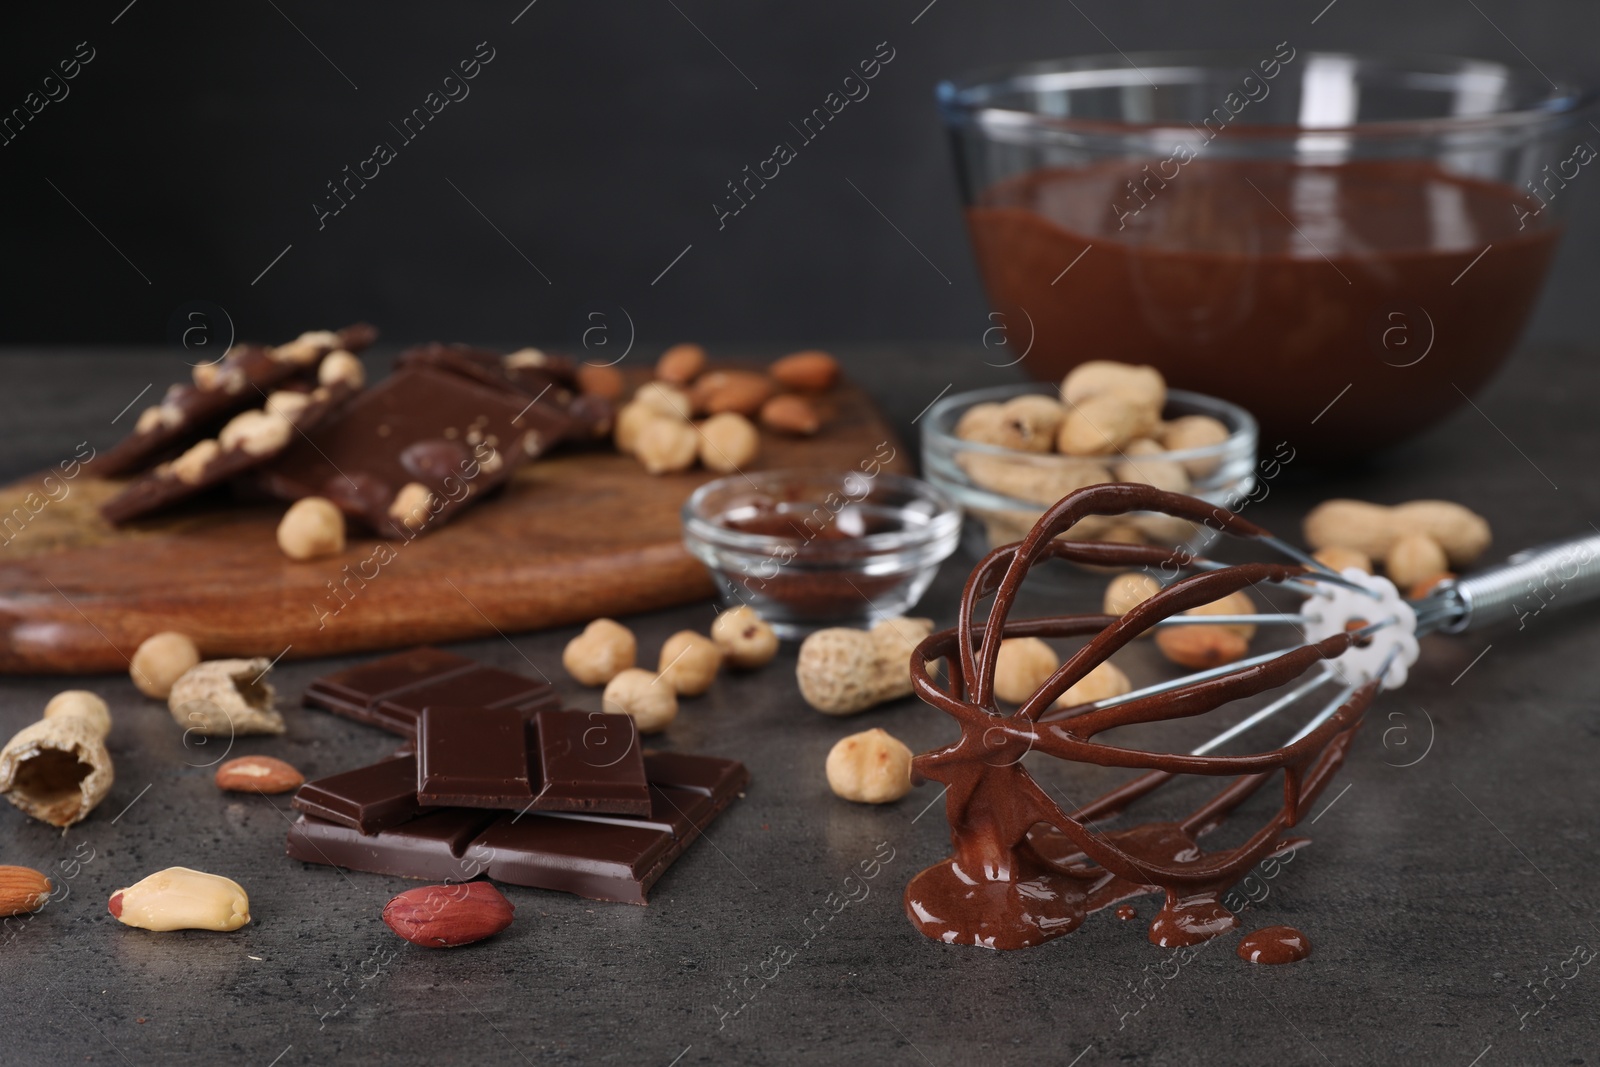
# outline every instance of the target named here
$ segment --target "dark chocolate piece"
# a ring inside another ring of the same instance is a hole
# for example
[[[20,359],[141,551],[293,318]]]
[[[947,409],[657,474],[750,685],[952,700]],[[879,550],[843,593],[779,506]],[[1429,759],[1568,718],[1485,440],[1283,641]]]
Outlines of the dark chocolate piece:
[[[303,703],[410,738],[414,737],[418,715],[427,704],[478,704],[498,708],[511,707],[527,714],[559,705],[559,695],[548,683],[480,664],[465,657],[434,648],[421,647],[327,675],[312,682],[304,694]]]
[[[161,402],[142,411],[132,433],[96,458],[93,473],[103,477],[114,477],[144,469],[188,446],[219,426],[230,415],[260,403],[264,394],[295,377],[311,372],[325,355],[338,349],[359,353],[376,339],[377,331],[368,324],[357,324],[333,333],[310,333],[277,348],[250,344],[235,345],[216,363],[195,368],[195,384],[180,383],[172,385]]]
[[[491,389],[462,376],[418,367],[399,370],[349,404],[342,417],[313,430],[260,472],[265,491],[287,500],[322,495],[382,537],[409,539],[438,527],[507,482],[524,458],[541,453],[546,443],[531,403],[514,394]]]
[[[414,755],[388,758],[374,764],[308,782],[301,786],[290,803],[294,809],[356,830],[367,835],[404,824],[417,816],[422,809],[417,796],[418,761]]]
[[[426,367],[467,377],[488,387],[525,397],[534,404],[527,417],[541,437],[545,451],[564,441],[588,441],[609,437],[615,412],[609,401],[577,394],[576,365],[571,358],[529,348],[503,356],[494,352],[459,344],[443,344],[435,342],[408,349],[396,360],[399,367]]]
[[[199,441],[182,455],[143,474],[101,505],[101,514],[112,524],[121,524],[161,510],[227,482],[244,473],[267,464],[291,446],[298,435],[308,432],[336,413],[356,390],[349,384],[337,383],[307,392],[280,390],[269,395],[264,407],[242,413],[223,426],[217,437]]]
[[[613,816],[591,813],[518,814],[467,808],[446,808],[371,836],[308,815],[296,820],[288,836],[288,855],[304,861],[427,880],[468,880],[483,873],[500,881],[570,892],[593,899],[645,904],[648,889],[750,780],[747,770],[734,760],[647,752],[643,758],[648,775],[659,767],[667,777],[687,783],[678,787],[652,783],[652,813],[647,817]]]
[[[491,821],[501,814],[483,809],[451,808],[427,813],[403,825],[372,835],[304,814],[291,825],[287,840],[287,854],[293,859],[375,873],[437,882],[469,881],[483,873],[485,859],[481,855],[469,858],[464,854]]]
[[[530,767],[532,725],[515,709],[428,706],[418,720],[415,789],[418,802],[437,806],[454,805],[475,807],[522,809],[532,802],[537,788],[534,769]]]
[[[534,715],[540,790],[531,807],[536,811],[583,811],[648,815],[651,809],[648,779],[636,725],[630,716],[597,712],[545,710]]]

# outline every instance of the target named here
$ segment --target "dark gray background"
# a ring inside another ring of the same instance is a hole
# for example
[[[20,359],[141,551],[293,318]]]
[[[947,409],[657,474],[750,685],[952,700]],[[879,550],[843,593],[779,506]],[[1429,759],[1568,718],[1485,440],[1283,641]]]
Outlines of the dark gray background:
[[[0,226],[9,253],[0,261],[0,340],[162,342],[175,309],[198,298],[226,308],[241,336],[270,341],[364,317],[401,342],[433,338],[573,346],[587,310],[604,307],[619,332],[624,308],[643,340],[830,342],[851,339],[978,338],[990,323],[970,260],[946,147],[931,98],[937,80],[980,65],[1087,52],[1165,48],[1358,48],[1467,54],[1535,65],[1553,77],[1593,72],[1600,8],[1589,0],[1337,0],[1300,0],[1022,2],[1015,0],[771,3],[689,0],[585,4],[564,0],[447,4],[247,0],[238,4],[100,0],[9,10],[0,40],[0,112],[8,112],[84,39],[97,51],[62,102],[47,106],[14,143],[0,148]],[[884,40],[896,51],[865,100],[850,107],[721,233],[711,203]],[[345,164],[354,165],[481,40],[496,50],[464,101],[451,105],[320,233],[312,204]],[[1586,337],[1584,281],[1600,266],[1594,211],[1579,213],[1531,331],[1541,339]],[[688,245],[694,246],[656,286],[650,284]],[[1586,176],[1567,195],[1590,197]]]

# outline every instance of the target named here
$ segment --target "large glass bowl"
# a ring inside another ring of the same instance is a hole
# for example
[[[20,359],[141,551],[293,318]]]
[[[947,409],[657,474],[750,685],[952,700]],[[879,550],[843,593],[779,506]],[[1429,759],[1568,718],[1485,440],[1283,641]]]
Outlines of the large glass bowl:
[[[1174,386],[1239,402],[1260,419],[1267,440],[1288,439],[1302,455],[1325,458],[1363,453],[1407,437],[1450,412],[1486,381],[1510,351],[1539,293],[1570,205],[1595,154],[1585,143],[1594,92],[1548,83],[1541,74],[1477,60],[1298,52],[1287,44],[1256,54],[1158,53],[1085,57],[984,71],[940,85],[937,96],[952,139],[974,252],[993,306],[1033,377],[1054,381],[1088,358],[1154,364]]]

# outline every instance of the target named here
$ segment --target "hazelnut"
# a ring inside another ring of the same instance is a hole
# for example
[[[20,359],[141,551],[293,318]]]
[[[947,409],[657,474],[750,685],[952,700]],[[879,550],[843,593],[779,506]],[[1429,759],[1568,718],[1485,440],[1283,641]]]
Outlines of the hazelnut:
[[[686,386],[704,371],[707,363],[707,354],[701,345],[685,343],[672,346],[663,353],[656,364],[655,373],[657,379],[675,386]]]
[[[1063,380],[1061,391],[1063,402],[1073,406],[1095,396],[1116,395],[1158,417],[1165,404],[1166,385],[1161,373],[1151,366],[1138,366],[1108,361],[1089,361],[1076,367]]]
[[[700,438],[698,452],[701,463],[710,470],[727,473],[739,470],[753,461],[759,452],[760,437],[756,427],[745,416],[731,412],[716,414],[699,425]]]
[[[186,484],[198,484],[206,467],[220,454],[220,447],[216,439],[206,439],[198,442],[169,463],[164,465],[162,469]]]
[[[318,384],[322,386],[332,386],[336,384],[342,384],[357,390],[364,386],[366,379],[364,366],[358,357],[346,350],[336,350],[327,355],[318,366],[317,377]]]
[[[693,696],[702,694],[710,688],[720,668],[723,656],[717,645],[707,637],[689,629],[674,634],[666,640],[661,649],[658,664],[658,674],[671,683],[678,695]]]
[[[663,382],[650,382],[639,388],[633,397],[633,402],[643,405],[659,414],[682,420],[689,420],[692,408],[688,395],[680,389]]]
[[[764,665],[775,656],[779,643],[777,635],[752,607],[741,605],[719,613],[711,628],[711,638],[722,651],[727,662],[733,668],[748,669]]]
[[[551,357],[541,350],[531,347],[527,347],[508,354],[502,357],[502,366],[509,370],[517,370],[531,368],[541,368],[549,366],[552,362]]]
[[[611,365],[596,365],[584,363],[576,367],[575,376],[579,391],[584,395],[615,401],[620,399],[625,389],[625,379],[621,372]]]
[[[169,696],[173,685],[179,678],[202,661],[197,648],[191,638],[180,632],[166,631],[147,637],[139,646],[130,661],[130,677],[141,693],[152,698],[165,699]]]
[[[1184,451],[1215,446],[1225,442],[1232,436],[1228,427],[1217,419],[1203,415],[1182,416],[1161,426],[1159,430],[1160,440],[1167,450]],[[1192,478],[1204,478],[1215,472],[1220,463],[1220,457],[1213,456],[1181,461]]]
[[[111,724],[109,709],[104,699],[92,692],[83,690],[68,690],[57,694],[49,700],[43,712],[42,719],[75,718],[83,720],[91,734],[103,738],[108,734]]]
[[[1134,607],[1160,592],[1162,585],[1147,574],[1132,572],[1116,576],[1107,587],[1103,599],[1104,614],[1122,616]]]
[[[252,456],[263,456],[281,449],[288,443],[293,428],[288,419],[276,413],[263,410],[245,411],[231,419],[219,432],[217,440],[221,449],[229,451],[241,450]]]
[[[597,686],[606,684],[624,670],[634,666],[637,648],[635,636],[628,628],[608,618],[601,618],[593,621],[565,646],[562,659],[564,667],[575,680],[586,686]]]
[[[622,407],[618,412],[614,422],[613,437],[617,450],[625,454],[635,454],[639,437],[646,425],[655,420],[665,417],[660,412],[644,403],[634,401]]]
[[[700,448],[701,435],[693,425],[673,418],[658,416],[644,424],[635,443],[634,454],[647,471],[652,474],[679,472],[692,468]]]
[[[1324,565],[1342,574],[1346,569],[1354,568],[1371,575],[1374,571],[1372,560],[1363,552],[1357,549],[1334,545],[1329,545],[1313,553],[1313,558]]]
[[[1435,539],[1424,533],[1415,532],[1402,535],[1394,543],[1385,558],[1385,571],[1390,580],[1400,589],[1407,589],[1449,571],[1449,562],[1445,550]]]
[[[283,554],[291,560],[304,561],[338,554],[344,550],[346,536],[344,515],[331,501],[320,497],[308,497],[297,501],[287,509],[277,528],[276,539]]]
[[[263,412],[288,420],[295,420],[312,400],[311,394],[294,390],[276,390],[268,396],[263,406]]]
[[[1034,694],[1059,666],[1060,662],[1054,650],[1040,638],[1007,638],[1001,642],[995,673],[995,694],[1001,699],[1014,704],[1021,704]]]
[[[340,345],[339,335],[330,331],[308,331],[303,333],[295,340],[275,347],[271,353],[272,357],[278,361],[304,366],[313,363],[318,357]]]
[[[910,791],[912,753],[906,745],[879,727],[840,739],[827,755],[825,769],[830,788],[839,797],[856,802],[879,804],[900,799]]]
[[[1125,672],[1107,660],[1096,666],[1083,678],[1067,689],[1055,703],[1057,708],[1067,708],[1114,698],[1131,692],[1133,687]]]
[[[602,703],[605,712],[611,714],[626,714],[633,718],[641,734],[657,733],[667,728],[674,720],[678,712],[677,696],[672,683],[661,676],[639,668],[630,668],[620,672],[607,683],[603,692]]]
[[[390,518],[402,524],[406,529],[415,531],[424,527],[430,519],[434,498],[432,493],[425,485],[414,482],[401,487],[386,512]]]

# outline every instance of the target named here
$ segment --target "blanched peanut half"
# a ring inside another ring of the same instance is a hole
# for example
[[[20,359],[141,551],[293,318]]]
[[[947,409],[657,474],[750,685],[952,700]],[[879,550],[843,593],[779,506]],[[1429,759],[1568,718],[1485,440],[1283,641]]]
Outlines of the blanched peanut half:
[[[108,906],[110,913],[125,925],[153,931],[192,930],[234,931],[250,921],[248,896],[237,883],[227,878],[182,867],[171,867],[147,877],[134,885],[112,894]]]

